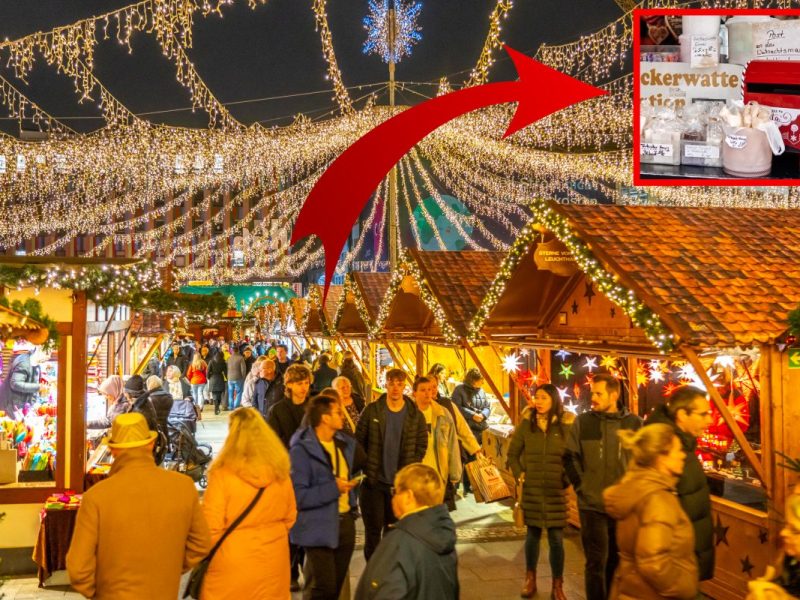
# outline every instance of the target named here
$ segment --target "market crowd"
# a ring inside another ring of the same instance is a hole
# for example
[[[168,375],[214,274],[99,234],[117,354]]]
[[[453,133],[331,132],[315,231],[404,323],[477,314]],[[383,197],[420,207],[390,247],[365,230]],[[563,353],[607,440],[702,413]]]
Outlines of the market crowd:
[[[356,518],[363,520],[367,564],[354,593],[357,599],[450,599],[459,597],[455,525],[449,513],[471,488],[463,466],[481,453],[480,440],[491,412],[479,370],[467,370],[463,382],[449,394],[446,368],[438,363],[409,383],[406,371],[391,368],[386,374],[385,393],[376,399],[351,353],[337,355],[314,348],[290,358],[285,345],[260,343],[241,346],[220,342],[198,346],[176,344],[164,361],[151,360],[147,380],[130,378],[122,387],[122,408],[109,407],[110,447],[115,458],[110,477],[85,492],[66,561],[73,587],[86,597],[102,599],[177,598],[182,573],[194,568],[187,593],[206,600],[221,598],[285,599],[302,587],[304,599],[349,599],[349,566],[355,547]],[[591,382],[591,409],[577,416],[564,410],[558,390],[550,383],[538,386],[511,439],[508,462],[522,489],[518,504],[527,532],[524,548],[526,571],[520,597],[533,598],[538,592],[537,569],[542,536],[548,540],[552,600],[564,600],[566,490],[571,484],[577,493],[585,564],[584,579],[587,600],[699,599],[699,582],[714,577],[714,553],[709,488],[696,454],[696,439],[709,426],[711,409],[704,390],[682,386],[644,421],[623,407],[619,379],[600,373]],[[230,409],[228,438],[210,468],[209,484],[201,503],[191,478],[159,467],[153,458],[163,420],[181,403],[199,418],[209,398],[217,411]],[[784,531],[786,558],[782,568],[751,584],[750,600],[791,598],[800,593],[800,504],[800,497],[790,499]]]

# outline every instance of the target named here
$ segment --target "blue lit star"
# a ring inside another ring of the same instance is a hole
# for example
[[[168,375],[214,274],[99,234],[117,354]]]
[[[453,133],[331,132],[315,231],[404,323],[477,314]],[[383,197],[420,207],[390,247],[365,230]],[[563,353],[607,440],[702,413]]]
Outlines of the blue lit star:
[[[422,7],[420,2],[411,4],[404,0],[369,0],[369,13],[363,20],[364,26],[368,33],[368,37],[363,46],[363,53],[368,54],[377,53],[385,63],[399,62],[402,58],[411,54],[413,45],[421,40],[420,26],[416,23]],[[388,32],[389,11],[391,6],[395,8],[396,24],[394,46],[390,47]]]
[[[559,350],[560,351],[555,352],[555,355],[560,358],[561,361],[565,360],[569,355],[570,357],[571,353],[563,349]]]
[[[593,369],[597,368],[597,357],[586,357],[586,361],[584,365],[583,365],[589,372],[593,372]]]

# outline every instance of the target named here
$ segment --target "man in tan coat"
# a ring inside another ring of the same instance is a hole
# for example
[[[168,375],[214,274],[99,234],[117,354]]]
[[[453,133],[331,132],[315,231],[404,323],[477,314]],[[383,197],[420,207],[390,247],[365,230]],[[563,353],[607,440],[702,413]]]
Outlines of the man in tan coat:
[[[152,449],[157,433],[149,430],[144,417],[137,413],[126,413],[118,416],[113,422],[111,438],[108,444],[114,456],[114,462],[108,479],[97,484],[84,494],[67,558],[67,568],[72,586],[85,597],[100,600],[175,600],[178,595],[181,574],[197,564],[210,550],[210,534],[199,504],[198,495],[191,479],[185,475],[161,469],[153,462]]]

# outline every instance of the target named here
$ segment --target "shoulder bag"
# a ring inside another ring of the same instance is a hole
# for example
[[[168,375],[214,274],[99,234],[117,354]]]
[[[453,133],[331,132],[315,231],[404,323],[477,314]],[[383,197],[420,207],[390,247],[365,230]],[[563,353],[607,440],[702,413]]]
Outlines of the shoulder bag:
[[[186,598],[199,599],[205,575],[215,554],[229,534],[241,523],[254,507],[264,492],[265,488],[260,488],[255,497],[251,502],[239,516],[226,530],[205,558],[197,565],[193,569],[189,578],[186,588],[182,597]]]

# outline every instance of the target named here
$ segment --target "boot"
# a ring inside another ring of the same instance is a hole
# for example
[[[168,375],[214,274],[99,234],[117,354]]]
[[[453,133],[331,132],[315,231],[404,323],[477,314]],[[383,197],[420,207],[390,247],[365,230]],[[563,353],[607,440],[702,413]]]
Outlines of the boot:
[[[551,600],[567,600],[563,590],[563,576],[558,578],[553,578],[552,583],[552,587]]]
[[[525,582],[522,590],[520,594],[522,598],[531,598],[535,595],[537,591],[536,580],[536,570],[527,570],[526,575]]]

